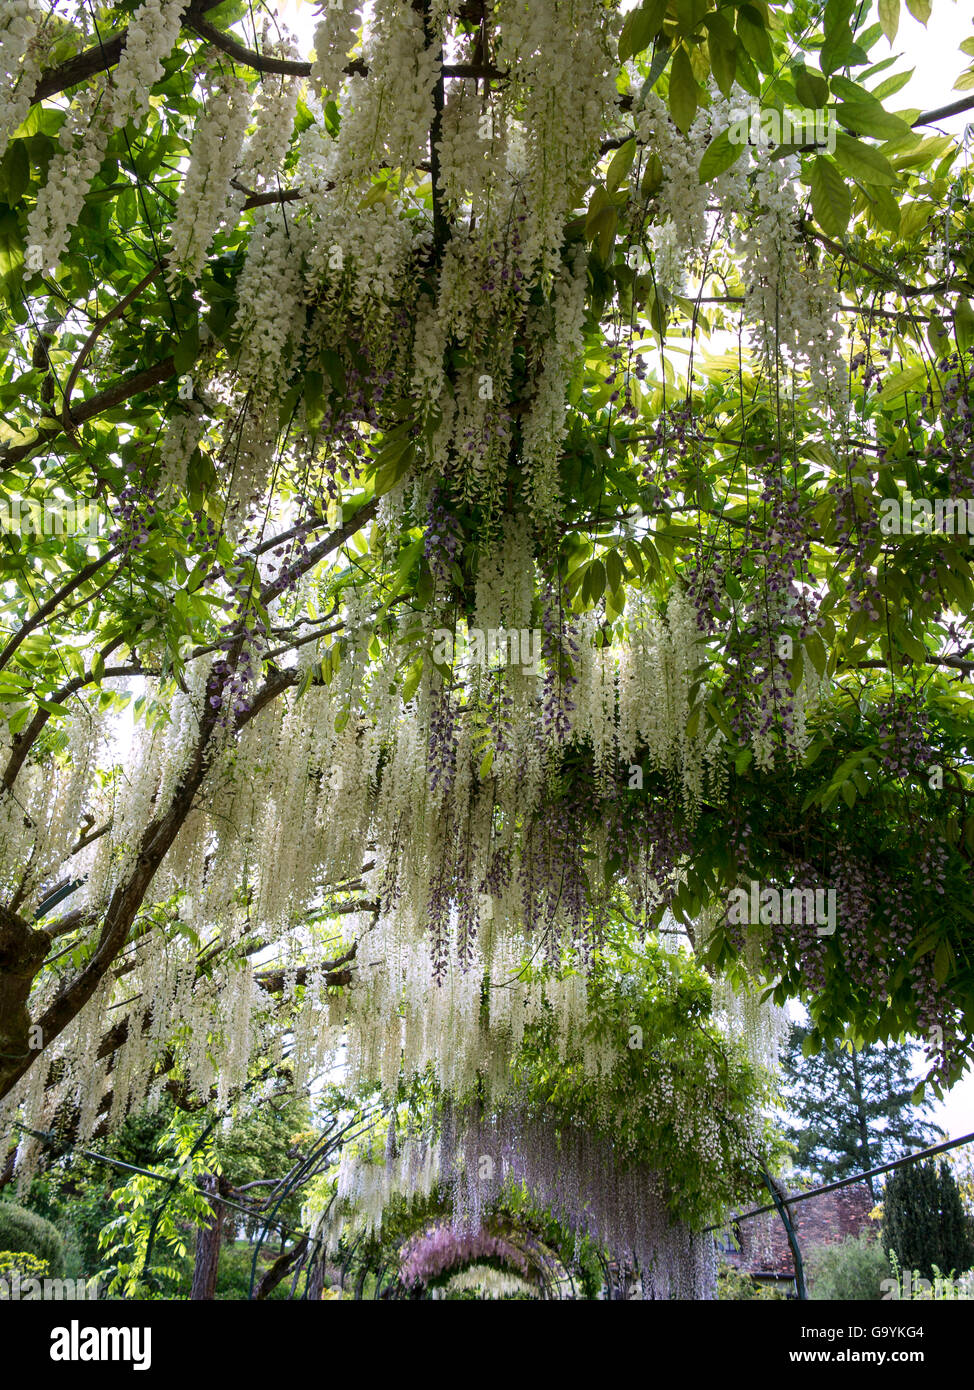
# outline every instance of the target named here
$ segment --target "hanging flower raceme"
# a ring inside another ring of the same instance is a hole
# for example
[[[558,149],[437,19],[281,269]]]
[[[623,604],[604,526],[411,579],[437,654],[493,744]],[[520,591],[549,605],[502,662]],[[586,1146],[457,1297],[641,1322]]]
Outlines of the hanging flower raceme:
[[[400,1266],[399,1277],[404,1286],[427,1285],[443,1274],[462,1265],[487,1258],[499,1261],[508,1269],[519,1271],[526,1278],[529,1271],[529,1263],[523,1252],[508,1240],[484,1230],[469,1234],[458,1234],[452,1226],[439,1224],[430,1231],[414,1238],[403,1250]]]
[[[239,162],[245,134],[250,118],[251,94],[244,81],[228,76],[219,76],[206,93],[205,109],[194,134],[189,167],[180,195],[170,233],[172,249],[165,274],[174,285],[182,274],[192,281],[199,279],[211,240],[226,216],[238,207],[239,196],[230,183]]]
[[[42,67],[43,47],[40,6],[36,0],[9,0],[0,16],[0,159],[6,152],[9,140],[28,115],[36,82]]]
[[[26,263],[29,269],[53,272],[65,251],[93,179],[105,155],[111,133],[148,111],[151,89],[163,75],[165,61],[179,36],[184,6],[181,0],[145,0],[132,17],[122,55],[109,83],[100,81],[82,92],[72,104],[59,134],[59,146],[28,222]]]

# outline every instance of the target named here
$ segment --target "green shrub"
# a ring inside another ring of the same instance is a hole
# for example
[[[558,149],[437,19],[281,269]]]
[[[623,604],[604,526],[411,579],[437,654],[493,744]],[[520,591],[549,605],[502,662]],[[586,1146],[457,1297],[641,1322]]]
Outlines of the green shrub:
[[[955,1277],[951,1274],[942,1274],[937,1265],[933,1266],[933,1278],[929,1280],[917,1270],[901,1269],[894,1250],[889,1252],[891,1278],[887,1296],[897,1300],[918,1301],[974,1301],[974,1270],[965,1271]]]
[[[806,1253],[805,1264],[810,1298],[816,1300],[839,1301],[854,1301],[859,1300],[878,1301],[883,1297],[882,1281],[889,1278],[888,1263],[881,1243],[873,1232],[864,1232],[858,1237],[848,1237],[839,1242],[813,1247]]]
[[[744,1272],[722,1261],[718,1266],[717,1295],[718,1300],[765,1300],[784,1301],[787,1296],[784,1291],[768,1283],[762,1283]]]
[[[0,1250],[30,1253],[47,1262],[51,1277],[58,1278],[63,1277],[65,1262],[64,1242],[57,1228],[48,1221],[32,1212],[11,1202],[0,1200]]]
[[[0,1251],[0,1300],[7,1300],[10,1296],[9,1289],[17,1275],[21,1284],[29,1280],[37,1280],[50,1277],[50,1271],[47,1261],[27,1252]]]
[[[220,1252],[215,1298],[221,1301],[247,1300],[249,1295],[253,1247],[248,1243],[224,1245]],[[269,1301],[283,1301],[288,1300],[293,1271],[269,1294]],[[299,1297],[304,1291],[307,1271],[301,1271],[297,1293]],[[257,1283],[266,1270],[268,1260],[258,1261]]]
[[[970,1239],[967,1220],[956,1180],[946,1163],[936,1164],[933,1160],[906,1166],[892,1173],[886,1184],[883,1207],[883,1242],[887,1252],[895,1252],[899,1265],[903,1268],[918,1271],[923,1278],[932,1281],[935,1269],[948,1272],[967,1270],[974,1262],[974,1245]]]

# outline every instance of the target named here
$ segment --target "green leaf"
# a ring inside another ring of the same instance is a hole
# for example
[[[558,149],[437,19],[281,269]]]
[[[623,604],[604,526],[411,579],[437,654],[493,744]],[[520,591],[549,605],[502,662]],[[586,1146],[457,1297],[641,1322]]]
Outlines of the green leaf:
[[[952,953],[948,941],[941,941],[935,953],[933,971],[935,980],[942,987],[946,981],[951,968],[952,960]]]
[[[740,156],[745,146],[741,143],[730,140],[731,132],[729,128],[717,135],[707,148],[700,162],[699,175],[699,182],[703,184],[717,177],[733,165]]]
[[[654,151],[648,156],[640,188],[640,192],[647,197],[660,188],[663,182],[664,172],[659,154]]]
[[[895,374],[886,382],[876,397],[878,403],[886,405],[901,396],[905,395],[907,391],[916,389],[921,386],[926,386],[928,382],[928,374],[925,364],[921,363]]]
[[[626,600],[626,591],[623,586],[615,590],[608,586],[605,597],[607,622],[612,623],[624,612]]]
[[[645,0],[638,9],[632,11],[626,18],[619,40],[619,58],[622,63],[646,49],[662,27],[668,5],[668,0]]]
[[[791,70],[798,99],[804,108],[814,110],[823,109],[828,101],[829,93],[829,85],[821,75],[808,69],[805,65],[797,65]]]
[[[671,69],[668,101],[669,109],[675,123],[680,131],[685,134],[694,120],[698,103],[698,87],[693,75],[689,56],[682,44],[676,51]]]
[[[929,654],[926,647],[916,636],[904,622],[895,622],[893,626],[893,634],[899,647],[911,657],[917,663],[924,664]]]
[[[831,33],[827,32],[825,41],[820,52],[820,63],[823,73],[830,74],[847,62],[853,45],[852,33],[847,22],[843,22],[835,27]]]
[[[321,373],[314,371],[308,371],[305,377],[303,398],[306,422],[309,430],[313,433],[319,429],[324,418],[325,409],[324,396],[324,385]]]
[[[320,355],[321,365],[331,382],[334,389],[338,395],[344,396],[346,391],[346,378],[344,366],[337,352],[331,349],[324,349]]]
[[[9,211],[0,215],[0,289],[7,290],[13,279],[19,272],[24,260],[24,246],[17,217],[14,213]]]
[[[196,318],[186,331],[181,335],[173,351],[173,361],[176,374],[181,375],[187,373],[194,364],[199,354],[199,322]]]
[[[617,591],[622,588],[625,576],[624,565],[617,551],[611,550],[605,553],[604,561],[606,569],[607,585],[610,590]]]
[[[640,101],[644,101],[649,92],[653,90],[659,78],[667,65],[670,55],[669,45],[664,37],[660,39],[649,73],[640,91]]]
[[[912,78],[915,69],[910,69],[904,72],[895,74],[885,80],[873,89],[873,95],[881,101],[901,90]]]
[[[851,215],[851,196],[844,179],[833,161],[825,155],[819,155],[812,161],[811,174],[811,188],[812,204],[815,217],[824,232],[834,238],[842,238],[846,233]]]
[[[897,175],[887,159],[875,149],[840,131],[836,137],[835,159],[839,166],[861,183],[893,185],[897,183]]]
[[[760,71],[768,73],[773,71],[774,59],[769,35],[760,13],[753,5],[747,4],[740,9],[737,20],[737,34],[741,43]]]
[[[805,641],[805,649],[819,677],[824,676],[827,660],[827,655],[821,634],[812,632]]]
[[[896,156],[894,161],[896,170],[913,169],[920,169],[928,166],[952,148],[955,148],[953,136],[931,136],[922,140],[907,152]]]
[[[305,694],[310,687],[315,676],[316,672],[320,672],[320,666],[316,665],[311,665],[306,667],[302,673],[296,692],[296,697],[299,699]]]
[[[968,298],[960,298],[955,309],[954,320],[955,335],[960,350],[969,350],[974,344],[974,311]]]
[[[899,204],[890,188],[873,183],[863,190],[869,206],[867,217],[871,225],[892,233],[895,237],[899,235],[901,217]]]
[[[38,703],[40,707],[50,714],[68,716],[71,712],[69,708],[60,703],[48,700],[40,699]]]
[[[866,101],[840,102],[835,109],[840,124],[847,130],[883,140],[894,139],[911,133],[909,125],[902,119],[884,110],[880,103]]]
[[[585,236],[588,241],[593,241],[606,229],[610,227],[614,229],[618,219],[617,210],[606,188],[597,184],[590,199],[585,221]]]
[[[614,154],[607,169],[605,183],[609,193],[614,193],[619,186],[629,173],[635,157],[637,145],[634,137],[624,143]]]
[[[9,147],[5,156],[0,164],[0,195],[8,204],[12,205],[20,201],[30,182],[30,163],[26,141],[16,139]]]
[[[738,44],[735,56],[735,78],[739,85],[751,96],[760,101],[762,90],[762,84],[760,76],[751,58],[742,45]]]
[[[400,554],[395,574],[386,591],[383,605],[380,616],[385,614],[393,601],[403,589],[410,575],[419,562],[425,548],[425,538],[421,536],[409,544]]]
[[[384,495],[407,473],[413,462],[415,455],[415,445],[410,440],[399,440],[380,453],[375,462],[375,494],[379,496]]]
[[[884,34],[891,46],[898,30],[900,9],[899,0],[878,0],[878,10],[880,23]]]
[[[27,706],[23,706],[14,713],[7,721],[9,730],[11,734],[17,734],[24,728],[31,716],[32,710]]]
[[[417,689],[422,675],[424,664],[423,657],[421,656],[414,661],[407,674],[401,692],[401,698],[404,705],[409,703]]]
[[[932,7],[931,0],[906,0],[907,8],[912,16],[921,24],[925,27],[930,16]]]
[[[737,47],[737,37],[725,17],[717,10],[705,16],[704,21],[708,31],[708,48],[713,76],[721,93],[727,98],[731,95],[736,73]]]
[[[596,558],[588,563],[582,588],[582,598],[594,606],[600,600],[605,589],[606,579],[605,567],[601,560]]]

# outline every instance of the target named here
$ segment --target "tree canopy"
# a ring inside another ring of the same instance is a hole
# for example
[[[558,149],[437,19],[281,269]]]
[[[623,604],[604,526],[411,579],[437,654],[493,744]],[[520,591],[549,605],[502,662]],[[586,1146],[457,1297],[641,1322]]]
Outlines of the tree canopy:
[[[971,572],[974,231],[965,145],[896,97],[910,78],[896,39],[900,3],[667,0],[332,0],[319,6],[310,54],[264,4],[10,0],[0,21],[0,626],[0,1136],[29,1153],[21,1124],[90,1134],[158,1096],[232,1098],[261,1058],[290,1057],[299,1087],[343,1056],[352,1083],[395,1089],[432,1076],[442,1097],[502,1104],[537,1019],[551,1016],[576,1097],[634,1055],[623,1020],[608,1041],[598,1017],[602,973],[655,1003],[643,1077],[662,1075],[655,1051],[684,1028],[745,1020],[751,1067],[767,1057],[770,1006],[804,999],[812,1047],[921,1036],[935,1087],[959,1077],[972,1052]],[[663,943],[672,962],[649,982],[632,960],[656,959]]]

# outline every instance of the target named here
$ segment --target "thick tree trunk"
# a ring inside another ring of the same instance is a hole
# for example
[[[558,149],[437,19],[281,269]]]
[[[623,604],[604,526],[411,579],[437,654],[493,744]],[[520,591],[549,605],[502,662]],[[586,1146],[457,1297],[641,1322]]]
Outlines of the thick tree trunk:
[[[326,1253],[325,1249],[319,1249],[314,1258],[307,1291],[307,1301],[320,1301],[325,1287],[325,1275]]]
[[[190,1297],[192,1301],[214,1299],[219,1265],[219,1256],[224,1232],[225,1214],[222,1204],[214,1202],[212,1218],[208,1226],[197,1230],[194,1272]],[[215,1175],[209,1174],[202,1179],[201,1186],[204,1192],[211,1196],[219,1195],[219,1180]]]
[[[305,1256],[308,1245],[308,1238],[305,1234],[290,1250],[284,1250],[264,1274],[255,1291],[255,1300],[265,1300],[272,1290],[280,1284],[284,1278],[293,1272],[295,1264]]]
[[[863,1171],[867,1171],[872,1167],[865,1100],[863,1092],[861,1074],[858,1062],[858,1054],[853,1047],[851,1058],[856,1111]],[[873,1178],[867,1179],[871,1195],[875,1198],[875,1192]]]
[[[7,1076],[15,1077],[23,1072],[40,1049],[31,1047],[31,1020],[27,1005],[33,981],[48,952],[50,941],[45,933],[34,930],[14,912],[0,905],[0,1087]]]

